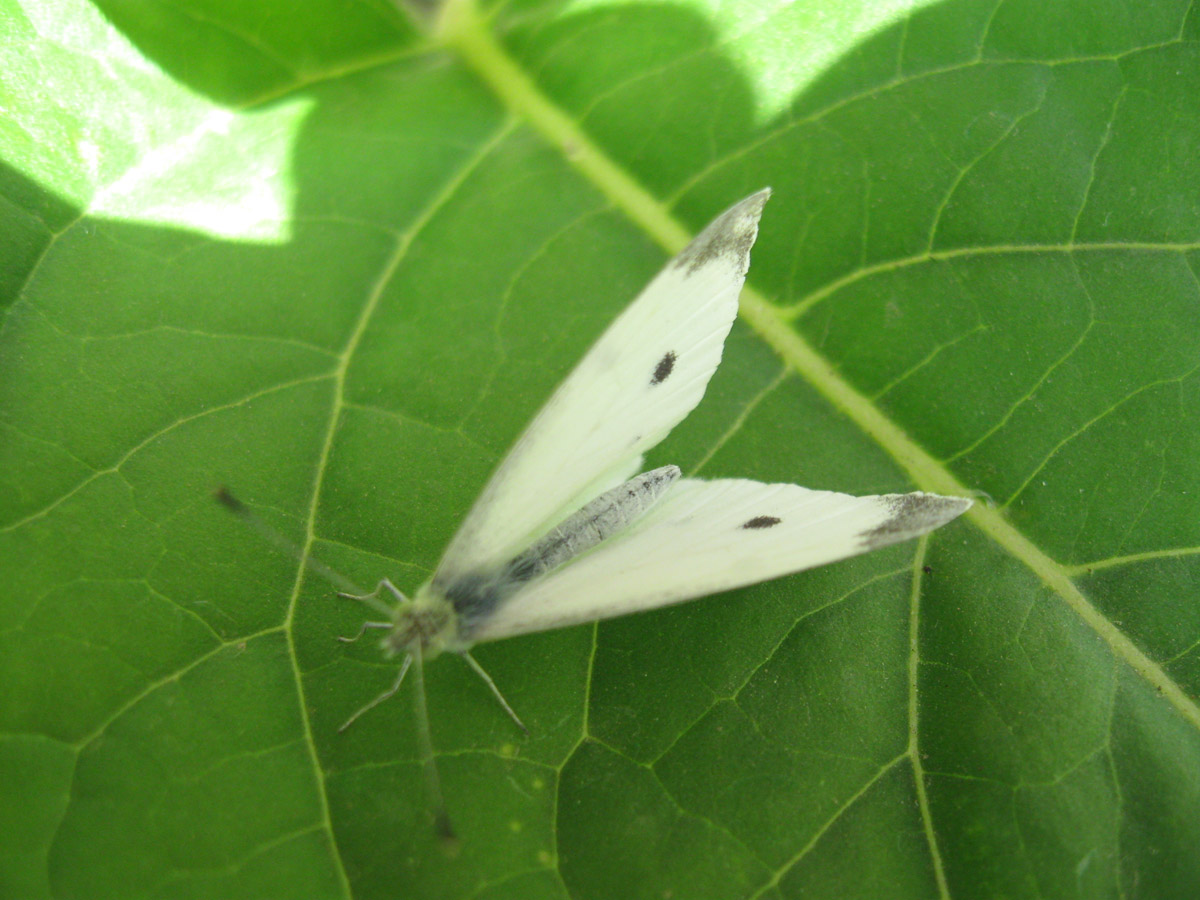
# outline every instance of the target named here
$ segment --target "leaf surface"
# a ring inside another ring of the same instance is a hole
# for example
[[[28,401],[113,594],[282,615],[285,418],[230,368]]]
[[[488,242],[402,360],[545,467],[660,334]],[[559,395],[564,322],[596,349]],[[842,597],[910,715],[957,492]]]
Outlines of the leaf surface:
[[[588,3],[451,4],[436,23],[376,0],[295,4],[5,2],[0,57],[0,255],[0,684],[0,895],[17,897],[844,898],[1193,898],[1200,889],[1200,425],[1200,286],[1195,273],[1200,222],[1200,45],[1191,5],[1006,2]],[[343,646],[364,613],[224,514],[210,493],[224,483],[293,542],[364,586],[386,575],[408,591],[422,583],[494,465],[571,365],[664,261],[719,210],[763,185],[773,186],[738,323],[704,402],[648,459],[706,477],[743,476],[860,493],[918,488],[979,497],[971,514],[924,541],[673,609],[481,646],[476,654],[531,729],[523,738],[460,659],[437,659],[428,670],[433,737],[461,847],[452,858],[434,837],[407,687],[341,735],[337,726],[393,680],[395,668],[369,641]]]

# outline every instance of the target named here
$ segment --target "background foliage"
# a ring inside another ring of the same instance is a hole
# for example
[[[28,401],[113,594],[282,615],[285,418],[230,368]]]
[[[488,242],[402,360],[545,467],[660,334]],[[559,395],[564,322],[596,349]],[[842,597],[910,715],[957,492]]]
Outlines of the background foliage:
[[[460,3],[435,23],[375,0],[265,3],[4,0],[0,7],[0,297],[0,794],[0,895],[11,897],[849,898],[1193,898],[1200,889],[1200,441],[1198,236],[1200,232],[1200,23],[1191,5],[969,0],[629,3],[516,0],[480,11]],[[652,457],[707,476],[740,475],[857,492],[926,488],[980,497],[971,515],[922,542],[680,608],[484,646],[478,653],[533,731],[525,740],[456,658],[429,668],[434,736],[462,849],[450,859],[434,840],[406,698],[374,710],[344,736],[335,727],[393,677],[374,646],[337,644],[363,616],[226,517],[209,496],[226,482],[280,529],[365,585],[386,574],[407,589],[420,584],[497,459],[579,354],[665,259],[719,210],[765,183],[773,186],[739,324],[703,405]]]

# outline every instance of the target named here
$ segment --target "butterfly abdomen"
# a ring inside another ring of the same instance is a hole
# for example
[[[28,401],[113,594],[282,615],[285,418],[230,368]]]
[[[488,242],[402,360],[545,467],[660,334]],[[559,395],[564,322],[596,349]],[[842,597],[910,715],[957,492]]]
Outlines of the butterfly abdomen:
[[[530,548],[508,564],[506,570],[510,579],[516,582],[525,582],[554,569],[595,546],[640,518],[656,503],[681,473],[677,466],[669,465],[643,473],[603,493],[566,519]]]
[[[562,522],[528,549],[505,565],[497,575],[465,575],[442,587],[444,594],[460,617],[459,630],[462,636],[469,638],[472,626],[482,621],[498,606],[522,585],[562,565],[624,529],[642,516],[661,498],[668,488],[681,474],[677,466],[669,465],[643,473],[601,494]]]

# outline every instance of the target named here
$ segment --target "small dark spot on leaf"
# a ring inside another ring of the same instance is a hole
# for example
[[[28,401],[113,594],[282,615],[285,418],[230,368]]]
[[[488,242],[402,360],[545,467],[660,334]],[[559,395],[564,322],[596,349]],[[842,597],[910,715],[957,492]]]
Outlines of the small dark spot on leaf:
[[[927,575],[933,573],[933,568],[928,565],[924,565],[922,568],[923,573]]]
[[[657,385],[666,380],[673,370],[677,357],[674,351],[668,351],[661,359],[656,366],[651,379],[651,385]]]
[[[214,498],[232,512],[238,515],[245,516],[249,514],[248,508],[229,491],[226,487],[222,486],[214,492]]]
[[[772,527],[780,523],[782,519],[772,516],[757,516],[744,523],[741,527],[744,529],[763,529]]]

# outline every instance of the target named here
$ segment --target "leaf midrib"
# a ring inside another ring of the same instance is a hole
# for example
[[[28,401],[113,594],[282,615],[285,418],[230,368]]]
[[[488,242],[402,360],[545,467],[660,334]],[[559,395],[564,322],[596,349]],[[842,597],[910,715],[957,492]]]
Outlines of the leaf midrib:
[[[441,26],[441,37],[513,113],[513,117],[533,128],[622,212],[671,255],[684,248],[693,235],[658,199],[591,140],[568,113],[556,106],[506,52],[468,1],[451,3]],[[807,343],[789,324],[797,312],[775,306],[749,284],[741,294],[740,316],[788,366],[881,447],[922,490],[967,497],[973,492],[913,440],[865,396],[837,374],[833,366]],[[1085,598],[1065,569],[1004,518],[999,510],[977,502],[965,516],[986,536],[1029,569],[1056,594],[1109,646],[1114,654],[1163,695],[1193,728],[1200,732],[1200,707],[1164,670]],[[1181,249],[1147,244],[1142,249]]]

